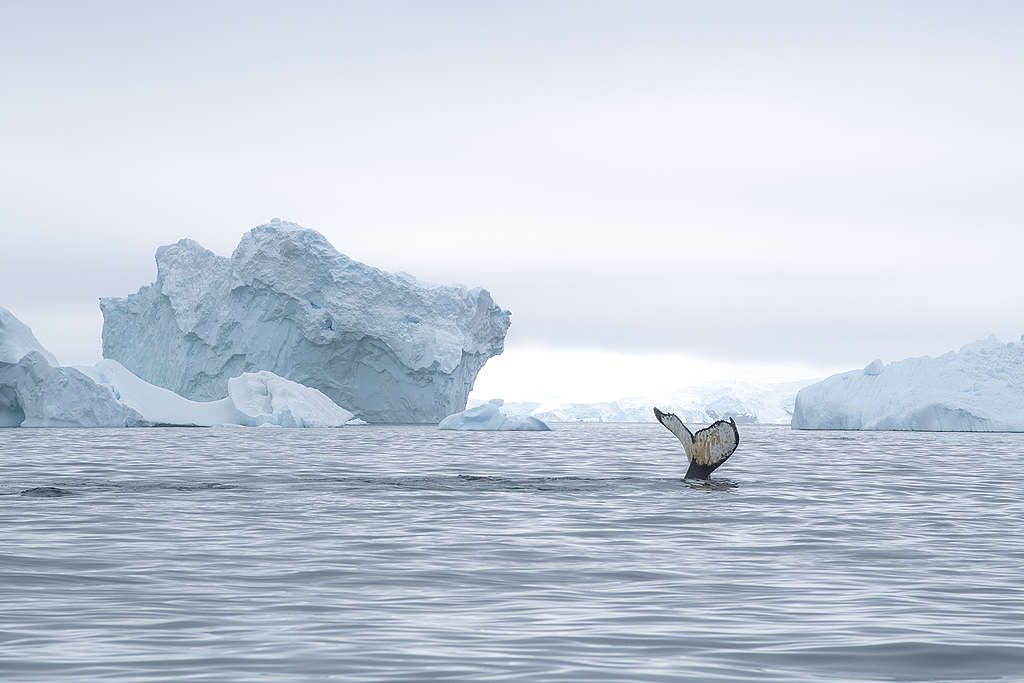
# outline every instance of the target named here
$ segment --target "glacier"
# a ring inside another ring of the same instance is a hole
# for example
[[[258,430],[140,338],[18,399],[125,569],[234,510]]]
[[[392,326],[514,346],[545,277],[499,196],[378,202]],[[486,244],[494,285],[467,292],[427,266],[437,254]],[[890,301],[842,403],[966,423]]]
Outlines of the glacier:
[[[118,361],[144,380],[194,400],[212,401],[227,396],[228,380],[245,372],[267,371],[317,389],[367,422],[432,423],[463,409],[479,371],[490,357],[502,353],[511,313],[498,307],[485,289],[430,285],[403,273],[388,273],[341,255],[320,233],[275,218],[245,234],[230,258],[220,257],[188,238],[156,250],[157,280],[127,297],[101,299],[103,356]]]
[[[228,397],[208,402],[193,401],[142,380],[116,361],[105,359],[91,366],[60,366],[32,335],[30,329],[5,310],[0,310],[0,370],[0,427],[138,427],[158,425],[182,425],[211,426],[223,424],[250,426],[272,425],[286,427],[340,427],[353,418],[352,413],[337,405],[321,392],[267,372],[246,373],[228,380]]]
[[[476,431],[549,431],[550,427],[538,418],[504,410],[503,399],[493,399],[488,402],[448,416],[441,421],[438,426],[443,430]]]
[[[959,431],[1024,431],[1024,337],[1018,342],[1003,343],[994,336],[984,339],[938,357],[918,357],[886,364],[877,358],[863,369],[839,374],[802,389],[797,396],[792,423],[794,429]]]

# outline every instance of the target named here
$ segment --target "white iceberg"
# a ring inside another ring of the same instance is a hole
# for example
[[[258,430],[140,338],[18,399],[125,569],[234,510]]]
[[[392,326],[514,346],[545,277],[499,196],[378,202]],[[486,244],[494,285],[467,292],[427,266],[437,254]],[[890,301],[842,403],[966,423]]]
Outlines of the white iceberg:
[[[503,408],[503,399],[494,399],[489,402],[446,417],[437,425],[443,430],[478,431],[549,431],[550,427],[540,419],[531,416],[506,412]]]
[[[1024,431],[1024,342],[1004,344],[993,336],[936,358],[927,357],[913,358],[885,365],[877,359],[863,369],[835,375],[801,390],[797,396],[792,424],[795,429],[958,431]]]
[[[229,379],[245,372],[266,370],[321,391],[368,422],[434,422],[464,407],[478,372],[490,356],[501,353],[511,314],[496,305],[487,290],[425,284],[406,274],[391,274],[353,260],[335,250],[320,233],[276,219],[245,234],[231,258],[220,257],[188,239],[156,250],[157,280],[127,298],[102,298],[104,357],[114,359],[145,380],[197,401],[227,397]]]
[[[339,406],[319,390],[282,378],[269,371],[262,371],[254,373],[245,373],[228,381],[229,399],[241,416],[241,423],[249,426],[274,425],[285,427],[341,427],[354,418],[353,414]]]
[[[19,336],[21,347],[8,343],[4,349],[18,351],[30,342],[36,346],[15,362],[0,360],[0,427],[131,427],[161,425],[185,425],[208,426],[227,424],[247,426],[316,427],[340,427],[353,418],[352,413],[338,406],[321,392],[267,372],[245,373],[228,381],[228,398],[206,402],[193,401],[142,380],[116,361],[106,359],[92,366],[62,367],[50,362],[53,357],[42,348],[27,327],[9,315],[0,319],[0,339],[14,339],[11,329]],[[0,358],[9,359],[13,354],[7,353]]]

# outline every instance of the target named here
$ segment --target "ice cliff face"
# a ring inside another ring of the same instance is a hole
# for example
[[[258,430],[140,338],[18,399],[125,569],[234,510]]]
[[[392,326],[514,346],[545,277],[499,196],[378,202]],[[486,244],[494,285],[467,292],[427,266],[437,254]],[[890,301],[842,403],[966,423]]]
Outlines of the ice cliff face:
[[[478,372],[490,357],[501,353],[511,314],[496,306],[487,290],[425,285],[408,275],[387,273],[341,255],[318,233],[277,219],[246,233],[230,259],[217,256],[189,239],[156,250],[157,280],[130,297],[102,299],[104,357],[117,360],[143,379],[198,401],[225,397],[228,379],[249,371],[267,370],[318,390],[369,422],[434,422],[463,409]]]
[[[964,431],[1024,431],[1024,342],[1003,344],[993,336],[936,358],[926,357],[909,359],[885,365],[877,359],[861,370],[835,375],[801,390],[797,396],[792,426],[801,429]]]

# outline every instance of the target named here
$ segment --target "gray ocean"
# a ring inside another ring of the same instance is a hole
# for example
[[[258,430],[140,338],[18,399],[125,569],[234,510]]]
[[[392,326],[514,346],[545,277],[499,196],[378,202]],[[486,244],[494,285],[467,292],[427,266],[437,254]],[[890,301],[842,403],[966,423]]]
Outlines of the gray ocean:
[[[1024,434],[798,432],[785,427],[741,426],[741,448],[706,487],[682,482],[683,454],[678,442],[658,424],[557,425],[551,433],[458,433],[427,427],[350,427],[332,430],[244,429],[0,430],[0,680],[116,680],[285,681],[294,680],[753,680],[1024,680]]]

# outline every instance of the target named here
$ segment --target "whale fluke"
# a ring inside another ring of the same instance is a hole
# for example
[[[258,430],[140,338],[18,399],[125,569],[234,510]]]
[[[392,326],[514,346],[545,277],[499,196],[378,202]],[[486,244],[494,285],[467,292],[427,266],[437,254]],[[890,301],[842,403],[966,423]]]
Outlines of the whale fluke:
[[[675,414],[662,412],[655,406],[654,413],[659,422],[677,437],[683,446],[689,462],[689,466],[684,478],[689,479],[707,479],[713,471],[728,459],[735,451],[739,443],[739,432],[733,419],[717,421],[693,434]]]

